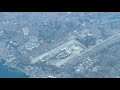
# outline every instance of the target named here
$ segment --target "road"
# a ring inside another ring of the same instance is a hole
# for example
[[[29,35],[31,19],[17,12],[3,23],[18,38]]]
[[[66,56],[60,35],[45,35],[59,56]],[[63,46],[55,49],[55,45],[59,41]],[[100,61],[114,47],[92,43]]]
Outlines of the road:
[[[114,35],[109,38],[98,44],[83,52],[79,55],[79,56],[71,58],[66,64],[64,63],[65,64],[58,67],[60,67],[64,66],[62,67],[67,68],[68,68],[72,67],[78,63],[82,60],[94,54],[99,52],[104,49],[113,44],[120,41],[120,34],[115,34],[117,35]]]

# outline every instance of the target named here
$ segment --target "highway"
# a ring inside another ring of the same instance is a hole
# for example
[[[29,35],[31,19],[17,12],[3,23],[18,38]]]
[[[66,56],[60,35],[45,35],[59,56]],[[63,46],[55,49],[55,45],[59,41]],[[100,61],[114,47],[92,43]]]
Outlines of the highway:
[[[120,34],[115,34],[117,35],[114,35],[98,44],[88,49],[84,49],[86,50],[80,53],[76,52],[76,54],[74,54],[70,57],[66,59],[61,60],[55,63],[54,65],[58,67],[63,67],[68,68],[73,66],[80,62],[82,60],[86,58],[91,56],[92,55],[97,53],[111,45],[115,43],[120,41]],[[44,58],[44,60],[49,60],[49,58],[53,56],[60,51],[64,49],[67,49],[68,46],[74,43],[80,44],[74,40],[72,40],[68,42],[50,51],[47,51],[49,52],[43,54],[31,59],[31,60],[33,64],[36,63]]]
[[[71,40],[66,43],[62,44],[62,45],[57,47],[54,49],[50,51],[48,51],[48,52],[33,58],[31,58],[31,62],[32,64],[36,63],[41,60],[44,59],[44,60],[48,60],[55,55],[61,51],[66,49],[75,43],[76,44],[80,45],[82,50],[82,48],[85,48],[79,44],[81,43],[79,43],[75,40]],[[67,60],[66,59],[66,61],[67,61]],[[64,60],[64,62],[65,62],[65,61]]]
[[[68,62],[65,63],[67,64],[63,63],[65,64],[58,67],[60,67],[64,66],[62,67],[67,68],[68,68],[72,67],[78,63],[82,60],[92,55],[97,53],[111,45],[115,43],[120,41],[120,34],[115,34],[117,35],[114,35],[109,38],[98,44],[83,52],[79,55],[76,57],[71,58]]]

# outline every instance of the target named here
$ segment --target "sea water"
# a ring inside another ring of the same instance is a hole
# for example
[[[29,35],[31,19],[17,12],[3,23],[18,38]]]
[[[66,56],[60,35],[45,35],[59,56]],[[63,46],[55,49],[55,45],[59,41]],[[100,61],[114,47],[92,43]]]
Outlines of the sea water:
[[[25,73],[17,69],[11,68],[6,65],[3,64],[5,63],[4,60],[1,60],[0,65],[0,78],[28,78],[27,74],[26,76]]]

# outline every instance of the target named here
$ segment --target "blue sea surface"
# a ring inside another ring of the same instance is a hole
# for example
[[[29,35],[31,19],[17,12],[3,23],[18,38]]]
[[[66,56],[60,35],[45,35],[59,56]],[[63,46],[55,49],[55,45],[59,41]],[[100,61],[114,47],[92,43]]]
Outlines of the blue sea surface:
[[[21,71],[17,69],[11,68],[6,65],[2,65],[5,63],[3,62],[5,61],[1,60],[0,65],[0,78],[28,78],[28,76],[27,76]]]
[[[55,77],[60,78],[98,78],[120,78],[120,12],[28,12],[13,12],[15,13],[7,12],[0,12],[0,78],[44,78],[42,77],[53,78]],[[19,69],[10,67],[10,65],[13,65]],[[5,65],[5,58],[9,65]],[[27,73],[31,76],[28,76],[24,73]],[[24,72],[20,71],[24,69]]]

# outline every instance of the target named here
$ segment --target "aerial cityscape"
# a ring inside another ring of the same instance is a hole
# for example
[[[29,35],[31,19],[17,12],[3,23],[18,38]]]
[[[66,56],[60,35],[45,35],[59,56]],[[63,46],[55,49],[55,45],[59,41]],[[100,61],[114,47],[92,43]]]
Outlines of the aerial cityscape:
[[[0,69],[0,78],[120,78],[120,12],[0,12]]]

